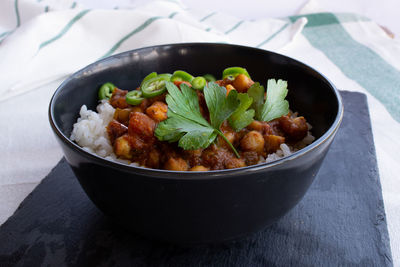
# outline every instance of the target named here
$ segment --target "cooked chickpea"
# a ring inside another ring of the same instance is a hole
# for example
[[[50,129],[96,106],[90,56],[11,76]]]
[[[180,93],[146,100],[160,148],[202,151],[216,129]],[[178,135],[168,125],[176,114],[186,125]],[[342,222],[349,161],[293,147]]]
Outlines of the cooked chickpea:
[[[113,118],[119,122],[125,125],[128,125],[129,121],[129,116],[131,112],[131,109],[128,108],[124,109],[116,108]]]
[[[126,159],[130,159],[132,157],[131,152],[131,147],[128,140],[126,135],[124,135],[117,138],[114,143],[114,152],[118,157]]]
[[[252,130],[254,130],[259,132],[263,135],[267,134],[271,134],[271,127],[268,123],[254,120],[254,121],[247,126],[247,129]]]
[[[134,106],[131,110],[131,112],[143,112],[143,110],[138,106]]]
[[[254,83],[250,78],[243,74],[239,74],[232,83],[233,87],[239,92],[247,92],[247,91],[250,87]]]
[[[189,170],[192,171],[209,171],[209,168],[205,167],[201,165],[198,165],[193,167]]]
[[[264,138],[265,144],[265,148],[267,153],[273,153],[277,151],[275,150],[278,150],[281,144],[285,142],[285,138],[281,136],[273,135],[265,135]]]
[[[149,152],[146,162],[146,166],[148,166],[152,168],[157,168],[159,167],[160,157],[160,152],[158,150],[154,149]]]
[[[225,132],[223,133],[227,140],[232,144],[234,143],[236,138],[237,134],[233,132]],[[217,142],[219,147],[231,148],[230,147],[230,145],[220,136],[217,137],[218,142]]]
[[[164,168],[168,170],[179,171],[186,171],[189,169],[189,165],[188,164],[184,159],[180,158],[169,158],[166,162],[164,166]]]
[[[225,163],[225,167],[228,169],[230,169],[244,167],[246,166],[246,164],[244,160],[240,158],[234,158],[227,160],[227,162]]]
[[[251,131],[248,133],[241,139],[240,144],[241,148],[245,151],[255,151],[259,153],[262,153],[264,148],[264,139],[262,135],[259,132],[255,131]]]
[[[247,127],[248,129],[257,131],[261,131],[263,126],[261,122],[259,121],[254,120],[254,121],[250,123]]]
[[[168,107],[165,103],[159,101],[155,101],[151,106],[146,109],[146,114],[156,121],[162,121],[167,119],[167,115]]]
[[[302,117],[291,118],[288,116],[282,116],[279,120],[280,125],[285,133],[289,136],[291,140],[300,140],[304,138],[307,134],[308,130],[308,126],[304,117],[300,116]]]

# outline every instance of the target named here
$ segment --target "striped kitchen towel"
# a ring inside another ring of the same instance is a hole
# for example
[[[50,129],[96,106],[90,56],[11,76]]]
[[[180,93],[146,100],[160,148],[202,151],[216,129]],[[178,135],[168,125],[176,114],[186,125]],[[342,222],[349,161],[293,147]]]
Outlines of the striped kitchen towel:
[[[7,28],[0,25],[1,46],[0,51],[0,70],[5,71],[0,78],[0,83],[4,85],[0,90],[0,101],[36,88],[60,77],[64,77],[96,60],[124,51],[141,47],[161,44],[185,42],[214,42],[233,43],[275,50],[287,45],[301,30],[306,22],[306,18],[300,18],[293,21],[286,19],[266,19],[255,21],[244,21],[225,14],[221,14],[216,12],[198,11],[194,13],[182,7],[179,2],[171,1],[155,1],[143,6],[129,10],[97,10],[81,9],[73,2],[63,4],[72,7],[67,10],[56,9],[50,13],[51,7],[44,5],[45,1],[38,2],[30,1],[30,5],[19,5],[19,0],[7,0],[0,3],[0,10],[5,11],[8,7],[8,15],[9,25],[15,25]],[[42,11],[33,15],[31,11],[34,4],[36,13],[42,5]]]
[[[8,204],[8,209],[0,208],[0,224],[10,215],[29,190],[25,190],[16,197],[15,189],[22,182],[20,164],[7,155],[22,155],[22,160],[31,162],[24,167],[23,177],[37,177],[37,170],[47,173],[61,156],[60,149],[53,138],[49,127],[38,128],[47,118],[46,108],[52,91],[65,77],[92,62],[110,55],[141,47],[161,44],[187,42],[218,42],[245,45],[275,51],[300,60],[321,72],[340,89],[365,93],[368,99],[379,168],[391,242],[394,264],[400,265],[400,185],[398,152],[400,148],[400,43],[390,37],[373,21],[360,15],[339,13],[313,13],[316,9],[308,5],[304,10],[307,14],[278,19],[243,20],[220,12],[187,9],[177,0],[154,1],[131,9],[88,10],[73,1],[37,0],[1,0],[0,5],[0,120],[0,128],[5,130],[0,137],[0,145],[3,151],[0,160],[7,167],[0,169],[0,201]],[[26,109],[40,112],[32,112],[27,121]],[[24,128],[16,123],[9,123],[13,121],[24,121]],[[28,108],[14,109],[11,114],[9,109],[16,106]],[[32,129],[28,137],[22,129]],[[40,181],[29,180],[33,186]],[[353,166],[357,168],[368,168],[368,166]],[[27,93],[32,97],[24,97]],[[41,143],[36,142],[40,137]]]

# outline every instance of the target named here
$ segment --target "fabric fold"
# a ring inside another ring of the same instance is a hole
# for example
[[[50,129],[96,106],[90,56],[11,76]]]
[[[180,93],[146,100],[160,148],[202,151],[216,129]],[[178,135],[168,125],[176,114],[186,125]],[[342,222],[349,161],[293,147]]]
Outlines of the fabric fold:
[[[4,100],[35,89],[41,86],[68,75],[99,59],[121,52],[142,47],[163,44],[189,42],[214,42],[238,44],[263,48],[276,51],[293,41],[296,35],[300,33],[306,23],[306,19],[302,18],[293,23],[284,19],[264,19],[253,21],[245,21],[222,13],[212,12],[204,14],[199,14],[183,7],[178,3],[167,1],[154,1],[144,5],[130,10],[92,10],[76,8],[49,12],[43,12],[26,20],[11,34],[5,38],[0,46],[0,70],[4,74],[0,78],[0,82],[3,86],[0,90],[0,101]],[[20,2],[20,10],[25,10],[24,2]],[[15,19],[10,16],[9,20]]]

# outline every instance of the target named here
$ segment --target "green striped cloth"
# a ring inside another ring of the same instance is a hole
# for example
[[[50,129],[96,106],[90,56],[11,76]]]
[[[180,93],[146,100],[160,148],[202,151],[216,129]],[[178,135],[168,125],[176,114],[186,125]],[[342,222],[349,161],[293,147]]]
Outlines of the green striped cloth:
[[[25,132],[19,133],[18,126],[8,124],[7,108],[24,104],[34,108],[43,105],[47,107],[50,96],[56,86],[68,75],[96,60],[128,50],[152,45],[185,42],[214,42],[238,44],[276,51],[302,61],[320,71],[340,89],[365,93],[368,99],[386,210],[394,262],[400,264],[400,172],[400,166],[397,154],[400,149],[400,44],[391,38],[373,21],[355,14],[312,13],[278,19],[243,20],[223,13],[204,10],[189,10],[178,1],[153,1],[145,5],[132,9],[104,10],[92,10],[84,9],[73,1],[63,1],[56,6],[53,1],[27,0],[1,0],[0,5],[0,59],[0,129],[10,129],[0,140],[0,144],[8,153],[20,153],[23,146],[15,148],[10,143],[25,142],[31,150],[43,155],[40,159],[27,155],[27,159],[33,161],[32,167],[27,167],[24,175],[39,169],[43,173],[48,172],[54,164],[54,158],[61,157],[61,153],[48,128],[37,129],[37,123],[46,120],[47,114],[43,111],[32,114],[26,127],[33,130],[35,136],[27,138]],[[6,171],[0,169],[0,202],[5,183],[3,177],[8,174],[7,184],[16,184],[22,173],[16,170],[19,166],[5,156],[0,156],[0,161],[10,165]],[[46,145],[32,145],[32,139],[46,137]],[[16,111],[12,118],[18,120],[26,115],[26,110]],[[29,101],[32,97],[39,100],[33,104]],[[11,214],[3,213],[3,218]]]

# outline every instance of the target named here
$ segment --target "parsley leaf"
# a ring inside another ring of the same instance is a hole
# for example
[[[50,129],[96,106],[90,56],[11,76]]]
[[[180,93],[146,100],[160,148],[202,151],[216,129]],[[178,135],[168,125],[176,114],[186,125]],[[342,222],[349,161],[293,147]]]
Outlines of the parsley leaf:
[[[193,150],[201,148],[205,148],[209,146],[214,140],[216,138],[216,134],[213,128],[205,126],[203,126],[198,123],[183,117],[174,113],[170,113],[169,118],[159,124],[155,131],[155,135],[157,136],[159,140],[164,141],[174,142],[179,141],[178,145],[186,150]]]
[[[248,94],[253,100],[251,107],[252,108],[255,110],[255,118],[260,121],[261,119],[262,121],[262,108],[264,104],[264,96],[265,90],[263,86],[258,82],[255,82],[248,90]]]
[[[227,97],[226,95],[226,91],[225,87],[220,86],[217,84],[212,82],[207,85],[204,89],[204,94],[207,105],[210,115],[210,120],[211,124],[214,128],[219,129],[223,121],[227,119],[238,107],[239,103],[237,99],[237,90],[231,90]]]
[[[211,125],[201,114],[196,92],[183,83],[180,87],[180,91],[172,82],[166,82],[168,93],[166,97],[166,101],[168,105],[168,119],[159,123],[155,131],[155,135],[159,140],[164,141],[175,142],[179,140],[178,146],[186,150],[191,150],[208,147],[215,139],[218,134],[231,146],[237,157],[239,157],[238,153],[231,143],[230,143],[219,129],[223,121],[227,119],[237,108],[239,104],[236,98],[238,93],[229,94],[226,98],[226,89],[214,83],[209,83],[204,89],[205,98],[210,114]]]
[[[287,82],[282,80],[269,79],[267,83],[267,96],[264,104],[264,88],[256,82],[248,91],[248,93],[254,100],[252,107],[256,110],[256,119],[259,120],[265,121],[267,122],[280,117],[289,113],[289,103],[285,98],[288,92],[287,87]]]
[[[210,127],[207,121],[202,115],[200,111],[198,99],[196,92],[184,83],[180,85],[180,90],[174,84],[170,82],[166,82],[166,86],[169,94],[166,97],[166,101],[168,105],[168,118],[171,112],[198,123],[204,126]]]
[[[253,101],[253,97],[252,99],[247,93],[239,93],[236,97],[240,100],[240,104],[239,106],[229,118],[228,121],[230,125],[235,131],[239,131],[249,125],[253,120],[254,114],[255,116],[255,112],[253,109],[247,110],[251,105]]]
[[[285,98],[288,92],[287,85],[287,81],[279,80],[276,83],[276,79],[269,79],[267,83],[267,95],[265,103],[262,110],[262,121],[270,121],[274,119],[278,118],[289,113],[289,103]]]

